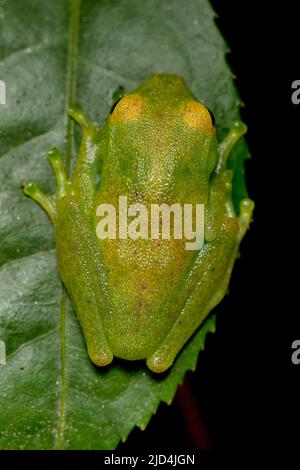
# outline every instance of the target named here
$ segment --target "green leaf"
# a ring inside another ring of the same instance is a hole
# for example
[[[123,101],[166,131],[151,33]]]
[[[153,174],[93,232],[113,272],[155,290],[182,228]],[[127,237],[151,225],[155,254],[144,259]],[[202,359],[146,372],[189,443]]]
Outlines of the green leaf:
[[[0,79],[7,83],[7,105],[0,105],[0,265],[0,340],[5,341],[7,353],[6,365],[0,365],[0,449],[113,449],[137,425],[144,428],[162,400],[170,403],[187,370],[195,368],[199,350],[204,348],[205,335],[215,327],[214,316],[210,317],[180,354],[170,371],[160,376],[153,375],[142,362],[131,363],[116,360],[103,371],[94,367],[88,358],[81,330],[58,276],[52,227],[45,213],[22,193],[21,187],[24,182],[35,179],[45,191],[54,191],[54,180],[44,152],[53,145],[63,150],[67,161],[72,168],[80,135],[67,116],[67,109],[72,103],[80,104],[95,122],[102,122],[110,110],[113,93],[120,85],[129,92],[154,72],[172,72],[183,76],[194,94],[214,112],[220,139],[239,116],[239,98],[233,84],[232,75],[225,60],[226,46],[215,24],[213,12],[208,0],[143,0],[53,0],[49,2],[38,2],[34,0],[0,0]],[[234,195],[236,207],[246,192],[243,174],[243,161],[248,155],[246,144],[242,140],[231,157],[231,166],[235,168]]]

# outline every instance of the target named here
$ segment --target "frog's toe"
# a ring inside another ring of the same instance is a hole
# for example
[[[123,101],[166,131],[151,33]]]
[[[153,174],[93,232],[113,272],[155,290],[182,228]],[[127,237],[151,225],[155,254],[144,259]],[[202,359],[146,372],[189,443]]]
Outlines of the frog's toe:
[[[161,356],[157,354],[153,354],[150,358],[147,359],[146,363],[148,368],[152,371],[156,373],[162,373],[169,369],[173,363],[173,359]]]
[[[113,360],[113,354],[109,351],[99,350],[101,351],[90,351],[89,349],[89,355],[91,360],[95,365],[99,367],[103,367],[109,365]]]
[[[85,136],[93,136],[96,130],[96,129],[92,122],[88,118],[80,107],[75,106],[69,108],[68,111],[69,116],[76,122],[79,124]]]
[[[54,202],[51,196],[47,196],[38,186],[35,182],[30,182],[23,185],[23,192],[32,199],[34,200],[45,210],[52,221],[56,218],[56,207]]]
[[[254,209],[254,203],[250,198],[246,198],[241,201],[240,206],[239,225],[239,241],[241,241],[250,225],[251,222]]]

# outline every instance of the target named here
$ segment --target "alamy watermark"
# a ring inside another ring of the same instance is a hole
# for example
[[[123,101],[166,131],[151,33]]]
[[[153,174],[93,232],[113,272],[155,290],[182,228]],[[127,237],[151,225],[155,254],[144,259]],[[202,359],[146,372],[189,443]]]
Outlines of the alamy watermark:
[[[300,364],[300,340],[294,340],[291,346],[293,350],[293,352],[291,356],[291,360],[294,365],[296,365]]]
[[[107,203],[100,204],[97,208],[96,212],[96,216],[101,218],[96,227],[96,233],[99,239],[130,239],[134,240],[141,239],[157,239],[170,240],[173,233],[173,238],[177,240],[183,239],[188,240],[185,244],[185,250],[198,250],[204,245],[204,204],[183,204],[175,203],[170,206],[164,203],[160,204],[150,204],[150,211],[145,204],[139,203],[128,205],[127,196],[119,196],[119,201],[117,211],[113,204]]]
[[[4,81],[2,80],[0,80],[0,104],[6,104],[6,85]]]

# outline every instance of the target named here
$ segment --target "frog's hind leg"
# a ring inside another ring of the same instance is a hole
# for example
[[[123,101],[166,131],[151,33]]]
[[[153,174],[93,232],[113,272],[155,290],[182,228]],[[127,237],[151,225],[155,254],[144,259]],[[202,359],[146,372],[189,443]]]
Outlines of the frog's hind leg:
[[[102,262],[95,239],[91,234],[91,229],[82,210],[79,202],[72,196],[65,198],[61,201],[60,211],[65,215],[59,219],[56,225],[56,244],[60,274],[63,281],[71,297],[85,337],[90,358],[98,366],[105,366],[113,360],[113,355],[107,340],[103,326],[102,317],[106,307],[104,282],[98,281],[104,277]]]
[[[234,262],[236,258],[240,242],[250,223],[254,206],[252,201],[248,200],[242,200],[240,208],[240,215],[238,219],[234,218],[226,218],[217,239],[211,242],[206,242],[200,251],[195,262],[194,268],[191,272],[185,287],[189,293],[187,297],[187,301],[180,314],[176,322],[167,335],[164,341],[147,361],[148,367],[155,372],[163,372],[171,366],[178,353],[191,336],[206,318],[210,312],[223,298],[227,290]]]
[[[147,361],[148,367],[155,372],[163,372],[171,366],[176,356],[183,346],[199,326],[205,319],[211,310],[225,295],[237,249],[237,243],[236,238],[238,231],[238,225],[235,219],[227,219],[224,224],[218,237],[215,241],[205,243],[198,255],[185,285],[187,300],[176,322],[169,332],[164,341],[154,353]]]

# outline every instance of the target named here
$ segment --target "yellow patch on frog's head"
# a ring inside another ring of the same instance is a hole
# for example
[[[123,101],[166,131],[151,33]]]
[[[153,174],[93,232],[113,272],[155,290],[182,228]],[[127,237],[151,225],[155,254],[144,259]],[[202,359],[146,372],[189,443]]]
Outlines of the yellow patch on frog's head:
[[[138,94],[132,94],[122,98],[117,104],[111,115],[110,120],[111,123],[131,122],[137,120],[141,114],[143,102],[143,97]]]
[[[192,128],[196,130],[200,131],[206,134],[214,134],[215,130],[210,113],[206,107],[202,104],[194,100],[188,102],[185,107],[183,114],[183,118],[186,124]]]

